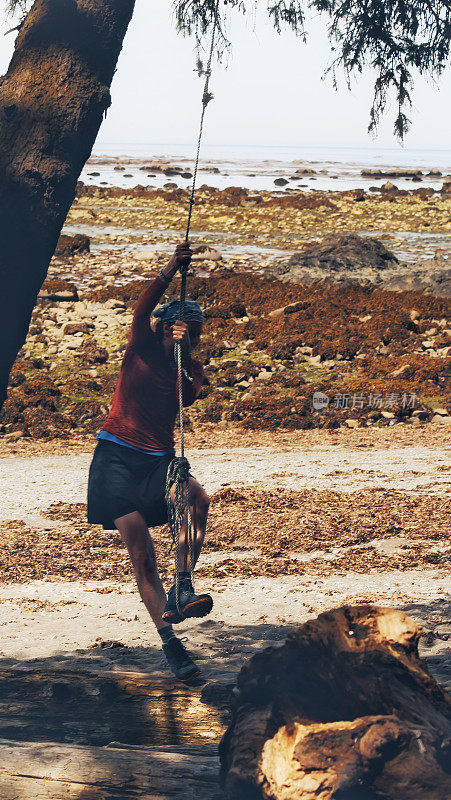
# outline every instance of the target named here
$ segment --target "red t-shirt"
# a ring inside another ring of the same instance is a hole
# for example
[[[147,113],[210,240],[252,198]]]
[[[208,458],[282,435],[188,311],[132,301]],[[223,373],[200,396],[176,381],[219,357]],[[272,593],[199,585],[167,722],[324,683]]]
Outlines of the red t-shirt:
[[[170,451],[174,449],[174,426],[179,407],[178,398],[178,378],[175,364],[169,361],[161,344],[150,326],[150,317],[167,287],[161,278],[157,277],[140,296],[134,314],[129,341],[122,363],[118,382],[113,399],[111,409],[103,429],[116,436],[131,446],[150,451]],[[183,406],[189,406],[196,400],[203,382],[204,372],[201,363],[194,358],[184,359],[184,368],[194,381],[183,378]]]

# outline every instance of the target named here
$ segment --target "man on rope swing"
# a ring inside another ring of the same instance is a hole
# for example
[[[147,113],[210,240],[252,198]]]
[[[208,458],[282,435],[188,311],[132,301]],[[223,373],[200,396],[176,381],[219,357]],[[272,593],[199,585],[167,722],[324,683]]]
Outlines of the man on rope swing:
[[[102,430],[97,435],[98,442],[90,469],[88,492],[88,520],[109,529],[117,528],[130,555],[140,595],[161,637],[164,654],[176,678],[187,680],[200,672],[174,632],[171,625],[189,617],[203,617],[211,611],[213,602],[209,594],[195,595],[191,580],[191,572],[199,556],[205,536],[209,498],[200,483],[190,476],[189,491],[194,537],[193,561],[191,565],[187,538],[187,514],[185,509],[180,532],[179,571],[179,605],[177,609],[175,584],[170,590],[167,598],[158,571],[155,549],[147,528],[167,523],[168,515],[165,493],[167,470],[174,457],[174,427],[179,405],[179,388],[174,353],[175,342],[181,343],[183,379],[183,406],[189,406],[195,401],[200,391],[204,375],[201,363],[190,355],[199,342],[203,324],[203,315],[200,306],[195,301],[185,301],[184,322],[179,321],[180,304],[177,300],[155,308],[176,272],[186,270],[191,260],[192,253],[188,242],[178,246],[169,263],[141,294],[135,310],[130,334],[110,412]]]

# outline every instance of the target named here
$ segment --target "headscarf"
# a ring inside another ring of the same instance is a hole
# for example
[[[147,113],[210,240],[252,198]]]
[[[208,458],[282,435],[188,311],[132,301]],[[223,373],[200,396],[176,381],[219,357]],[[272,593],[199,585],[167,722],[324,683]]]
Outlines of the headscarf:
[[[177,299],[173,301],[163,304],[154,311],[153,316],[160,319],[165,322],[176,322],[180,317],[180,303]],[[201,307],[196,301],[186,300],[184,306],[184,322],[195,322],[203,324],[203,313]]]

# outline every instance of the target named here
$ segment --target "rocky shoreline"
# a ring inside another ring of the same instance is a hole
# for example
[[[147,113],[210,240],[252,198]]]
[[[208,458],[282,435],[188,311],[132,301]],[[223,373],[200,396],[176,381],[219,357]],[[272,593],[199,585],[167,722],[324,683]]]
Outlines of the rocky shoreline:
[[[222,191],[202,186],[195,209],[193,239],[195,254],[188,292],[205,308],[206,323],[201,355],[209,379],[187,421],[194,431],[206,424],[224,428],[271,431],[421,423],[446,424],[451,418],[451,273],[448,256],[451,251],[451,194],[424,189],[372,193],[353,192],[255,193],[234,187]],[[72,440],[91,434],[101,426],[117,377],[136,298],[148,279],[162,267],[175,243],[182,238],[186,216],[187,191],[89,187],[81,186],[68,218],[67,231],[80,233],[61,239],[33,316],[29,335],[12,373],[8,398],[0,420],[3,441],[63,439]],[[411,261],[402,260],[391,245],[401,233],[417,238]],[[433,252],[422,250],[422,236],[445,246]],[[177,295],[177,280],[167,296]]]
[[[271,191],[275,187],[287,190],[295,189],[344,191],[356,187],[371,191],[378,191],[387,182],[395,181],[400,189],[410,189],[417,184],[437,190],[451,179],[450,164],[442,156],[440,169],[436,168],[438,154],[428,153],[432,161],[428,162],[426,152],[416,166],[410,165],[399,166],[389,162],[393,154],[386,153],[385,164],[380,162],[380,153],[377,167],[369,167],[372,153],[351,153],[346,153],[339,149],[332,154],[327,148],[316,152],[316,159],[301,158],[292,150],[293,159],[289,160],[287,151],[276,152],[273,148],[266,149],[264,157],[255,150],[244,151],[239,148],[225,148],[213,156],[205,150],[199,168],[199,176],[208,176],[208,183],[219,189],[234,185],[258,191]],[[155,189],[187,187],[192,177],[194,163],[190,150],[182,148],[185,154],[173,155],[148,156],[145,148],[141,148],[141,155],[93,154],[82,172],[82,180],[89,185],[133,187],[139,184]]]

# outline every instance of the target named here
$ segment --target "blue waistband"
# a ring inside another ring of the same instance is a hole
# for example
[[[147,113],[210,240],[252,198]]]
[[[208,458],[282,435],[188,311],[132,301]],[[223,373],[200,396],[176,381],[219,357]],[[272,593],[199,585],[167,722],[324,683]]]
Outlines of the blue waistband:
[[[105,440],[110,441],[133,450],[137,452],[146,454],[152,456],[166,456],[168,455],[175,456],[175,451],[150,451],[139,448],[129,444],[107,431],[103,429],[97,433],[96,438],[98,440]]]

